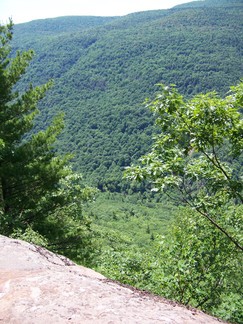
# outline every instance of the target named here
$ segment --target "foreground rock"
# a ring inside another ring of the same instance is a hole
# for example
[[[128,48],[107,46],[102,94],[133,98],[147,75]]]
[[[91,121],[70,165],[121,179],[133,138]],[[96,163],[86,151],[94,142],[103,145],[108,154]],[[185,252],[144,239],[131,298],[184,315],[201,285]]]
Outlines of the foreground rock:
[[[219,321],[201,312],[188,309],[158,297],[127,287],[122,286],[89,269],[76,265],[64,257],[56,255],[44,249],[18,240],[14,240],[0,235],[0,323],[32,324],[71,323],[124,323],[128,324],[141,323],[151,324],[156,323],[205,323],[209,324],[219,323]]]

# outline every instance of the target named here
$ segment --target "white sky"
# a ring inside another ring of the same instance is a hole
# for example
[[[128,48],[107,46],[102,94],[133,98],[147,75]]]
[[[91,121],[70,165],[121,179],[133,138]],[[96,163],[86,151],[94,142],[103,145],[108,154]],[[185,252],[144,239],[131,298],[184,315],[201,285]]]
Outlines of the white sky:
[[[141,11],[157,9],[167,9],[176,5],[192,1],[193,0],[0,0],[0,23],[5,24],[10,16],[15,24],[29,21],[37,19],[74,15],[113,16],[126,15],[126,14]]]

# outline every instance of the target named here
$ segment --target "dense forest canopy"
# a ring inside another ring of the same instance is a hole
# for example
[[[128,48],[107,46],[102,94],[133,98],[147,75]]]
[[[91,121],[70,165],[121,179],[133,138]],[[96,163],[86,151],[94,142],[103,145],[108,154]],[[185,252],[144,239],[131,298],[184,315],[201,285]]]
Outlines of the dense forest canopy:
[[[67,254],[85,262],[90,254],[91,248],[91,240],[90,221],[82,213],[83,203],[93,198],[94,190],[83,185],[81,175],[74,173],[69,162],[70,158],[67,153],[65,156],[58,155],[54,147],[57,138],[63,128],[63,114],[57,115],[46,128],[38,132],[33,132],[34,120],[39,113],[37,106],[38,102],[43,98],[52,85],[51,81],[45,84],[34,87],[30,83],[25,92],[16,91],[16,85],[24,74],[33,56],[33,51],[17,52],[15,56],[11,56],[11,42],[13,31],[12,20],[5,26],[0,25],[0,233],[4,235],[23,238],[44,245],[57,252]]]
[[[2,234],[33,242],[70,257],[77,262],[93,267],[106,276],[203,310],[231,322],[243,323],[242,271],[242,81],[242,1],[206,0],[192,2],[169,9],[136,13],[121,17],[64,17],[40,20],[14,26],[14,40],[9,44],[12,37],[12,24],[1,26],[0,69],[1,106],[0,141],[0,228]],[[141,185],[121,178],[125,168],[130,179],[146,180]],[[83,179],[101,189],[100,193],[84,184]],[[98,198],[93,201],[94,193]]]
[[[187,6],[179,6],[171,9],[136,13],[121,17],[67,17],[39,20],[15,26],[15,36],[13,44],[15,50],[34,48],[36,55],[22,83],[22,87],[31,80],[35,84],[44,83],[53,78],[55,85],[40,106],[43,118],[38,119],[37,129],[41,128],[60,110],[65,113],[65,129],[59,141],[58,148],[60,152],[71,151],[74,155],[73,162],[77,170],[82,172],[85,178],[101,189],[107,188],[117,191],[125,191],[127,186],[121,183],[122,169],[148,150],[153,132],[153,119],[148,111],[144,109],[143,101],[147,97],[151,97],[157,90],[156,84],[162,82],[166,84],[175,83],[181,93],[189,97],[197,93],[215,90],[222,94],[228,91],[229,86],[237,83],[242,76],[242,44],[243,34],[242,23],[243,19],[241,2],[236,1],[231,5],[226,1],[203,1],[189,3]]]
[[[235,6],[239,5],[240,6],[242,5],[242,1],[240,0],[197,0],[199,1],[195,1],[179,5],[176,6],[176,8],[181,7],[179,8],[197,7],[206,7],[225,6]]]

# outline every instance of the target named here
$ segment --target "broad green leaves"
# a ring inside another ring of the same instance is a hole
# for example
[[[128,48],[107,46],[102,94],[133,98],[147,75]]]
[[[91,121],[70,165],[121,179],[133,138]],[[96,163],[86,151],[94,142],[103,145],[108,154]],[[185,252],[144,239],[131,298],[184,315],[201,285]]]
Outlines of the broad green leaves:
[[[157,246],[156,252],[157,256],[157,262],[152,271],[151,282],[157,290],[156,291],[170,299],[174,299],[188,305],[198,307],[215,315],[220,315],[233,321],[241,321],[242,317],[239,312],[235,312],[235,307],[242,307],[242,301],[238,300],[241,294],[242,288],[242,254],[240,250],[235,249],[234,245],[229,243],[227,237],[223,237],[219,231],[203,218],[197,218],[195,213],[185,208],[181,208],[171,227],[166,239],[156,240]],[[235,209],[234,213],[238,214],[237,219],[242,221],[242,216],[238,216],[242,213],[242,206]],[[227,307],[225,303],[226,299],[230,300],[231,307]]]
[[[146,180],[152,183],[152,190],[163,192],[180,204],[191,206],[190,211],[184,208],[180,209],[174,223],[165,239],[155,241],[157,245],[157,258],[152,267],[149,283],[152,289],[169,298],[177,300],[183,303],[195,306],[233,321],[242,322],[242,316],[236,307],[243,308],[240,299],[242,288],[242,241],[243,225],[242,202],[243,180],[242,176],[243,122],[241,112],[243,100],[243,82],[231,88],[231,92],[223,100],[214,92],[198,95],[186,102],[173,86],[169,87],[161,85],[161,92],[152,102],[147,104],[157,117],[156,121],[161,133],[155,136],[151,152],[141,158],[140,165],[128,168],[125,175],[132,180]]]
[[[128,178],[138,180],[146,179],[153,183],[153,191],[162,191],[170,195],[176,194],[177,199],[181,199],[181,203],[186,203],[196,210],[213,224],[233,242],[238,248],[243,249],[239,240],[232,237],[224,226],[224,220],[221,224],[221,209],[229,205],[234,205],[243,202],[242,192],[243,188],[242,176],[238,169],[243,147],[242,143],[243,125],[242,114],[238,111],[242,108],[243,94],[243,83],[231,88],[231,92],[223,99],[218,96],[216,92],[197,95],[186,102],[173,85],[171,87],[160,85],[161,91],[153,101],[147,105],[157,117],[156,122],[160,130],[160,134],[156,136],[150,153],[142,157],[140,166],[133,166],[127,169],[126,174]]]

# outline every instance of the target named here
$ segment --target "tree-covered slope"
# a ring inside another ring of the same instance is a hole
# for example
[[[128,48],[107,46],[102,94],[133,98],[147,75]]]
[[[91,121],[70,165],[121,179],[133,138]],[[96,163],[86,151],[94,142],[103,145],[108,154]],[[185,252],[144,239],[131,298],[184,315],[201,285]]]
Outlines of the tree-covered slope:
[[[38,119],[38,128],[42,128],[57,111],[65,111],[66,127],[59,141],[58,149],[64,152],[68,151],[74,154],[73,162],[75,166],[90,181],[102,188],[107,187],[112,190],[119,190],[126,185],[121,183],[121,170],[147,151],[152,138],[153,118],[142,105],[145,97],[152,97],[157,90],[155,83],[175,83],[180,92],[187,96],[191,96],[199,92],[206,92],[214,89],[223,94],[227,91],[230,85],[237,83],[242,76],[243,20],[242,2],[234,1],[231,6],[228,1],[222,1],[221,6],[216,0],[196,2],[166,10],[151,11],[132,14],[122,17],[69,17],[41,20],[15,26],[15,34],[14,49],[34,48],[36,56],[23,82],[44,83],[50,78],[54,79],[55,85],[41,105],[42,116]]]
[[[242,6],[242,1],[240,0],[194,0],[191,2],[187,2],[189,3],[181,4],[174,7],[176,8],[180,8],[199,7],[214,7],[218,6],[222,7],[223,5],[224,7],[231,6],[229,7],[236,6]]]

